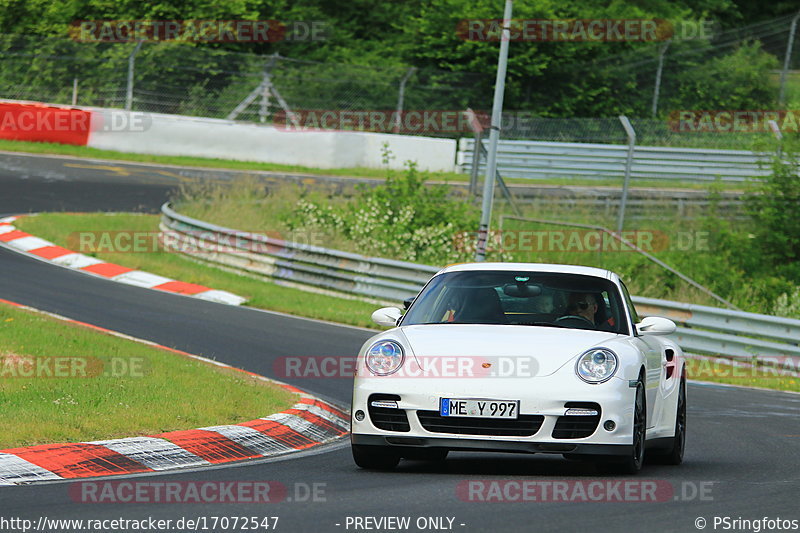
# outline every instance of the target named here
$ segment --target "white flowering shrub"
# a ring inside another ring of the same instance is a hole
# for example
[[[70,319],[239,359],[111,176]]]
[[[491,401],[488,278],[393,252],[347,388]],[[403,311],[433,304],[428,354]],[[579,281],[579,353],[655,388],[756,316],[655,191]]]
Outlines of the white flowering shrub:
[[[777,297],[775,304],[773,313],[778,316],[800,319],[800,285],[791,294],[787,293],[784,293]]]

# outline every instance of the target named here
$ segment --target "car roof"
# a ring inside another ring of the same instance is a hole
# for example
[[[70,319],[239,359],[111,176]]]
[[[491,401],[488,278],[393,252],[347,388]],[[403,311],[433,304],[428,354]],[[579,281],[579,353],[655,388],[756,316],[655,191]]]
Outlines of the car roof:
[[[535,263],[488,262],[476,262],[474,263],[464,263],[449,265],[440,271],[438,274],[450,272],[471,271],[517,271],[521,270],[552,273],[556,273],[577,274],[598,277],[618,282],[620,278],[613,272],[608,270],[592,267],[574,265]]]

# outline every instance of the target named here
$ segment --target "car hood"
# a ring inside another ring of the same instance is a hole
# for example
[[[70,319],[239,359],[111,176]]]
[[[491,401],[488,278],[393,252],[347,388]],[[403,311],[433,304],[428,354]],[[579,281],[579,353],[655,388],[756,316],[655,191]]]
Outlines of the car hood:
[[[398,329],[421,368],[427,370],[439,364],[442,357],[450,358],[473,357],[478,361],[495,362],[503,358],[507,362],[523,358],[531,361],[535,369],[534,376],[545,376],[551,374],[586,350],[620,337],[620,335],[608,332],[536,326],[435,324],[404,326]]]

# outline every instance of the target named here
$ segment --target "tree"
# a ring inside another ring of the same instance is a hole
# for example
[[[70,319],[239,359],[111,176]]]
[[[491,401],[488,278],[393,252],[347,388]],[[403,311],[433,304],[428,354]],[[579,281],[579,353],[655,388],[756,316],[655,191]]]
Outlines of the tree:
[[[754,223],[753,230],[757,237],[756,244],[763,260],[763,265],[766,269],[784,274],[787,279],[800,280],[800,219],[798,212],[800,205],[800,142],[795,138],[788,140],[784,147],[784,152],[781,158],[775,157],[772,163],[772,172],[762,183],[760,193],[749,198],[749,207]]]

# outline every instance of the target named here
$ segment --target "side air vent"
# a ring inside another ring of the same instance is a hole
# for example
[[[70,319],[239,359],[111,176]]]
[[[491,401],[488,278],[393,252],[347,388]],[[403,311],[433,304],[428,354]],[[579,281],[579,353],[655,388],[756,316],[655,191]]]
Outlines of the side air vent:
[[[666,380],[672,377],[674,373],[675,369],[675,364],[669,364],[674,362],[675,353],[674,350],[668,348],[665,351],[665,357],[667,362],[666,371]]]

